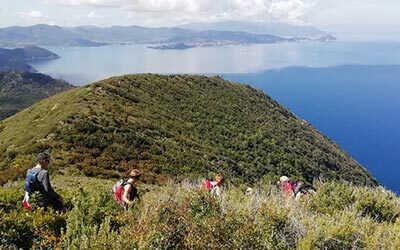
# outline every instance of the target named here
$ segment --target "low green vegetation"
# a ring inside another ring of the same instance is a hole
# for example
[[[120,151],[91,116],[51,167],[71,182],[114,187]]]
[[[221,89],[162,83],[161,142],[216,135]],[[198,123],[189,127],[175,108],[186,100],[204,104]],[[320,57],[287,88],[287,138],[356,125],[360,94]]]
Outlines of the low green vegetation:
[[[228,183],[222,198],[215,198],[201,188],[199,182],[186,181],[159,186],[155,185],[139,184],[140,200],[126,213],[115,203],[111,194],[111,188],[115,180],[108,180],[84,177],[74,177],[69,174],[55,176],[53,180],[55,188],[63,194],[69,211],[61,214],[51,211],[36,210],[32,213],[24,210],[21,203],[23,191],[21,182],[10,183],[0,190],[0,248],[11,249],[153,249],[207,249],[211,248],[229,249],[400,249],[400,199],[393,194],[381,188],[355,187],[346,183],[314,183],[318,190],[316,195],[308,196],[297,202],[282,196],[274,185],[260,183],[255,188],[255,193],[249,196],[244,194],[245,186],[235,186]],[[342,194],[346,194],[345,200],[341,200]]]
[[[276,180],[279,175],[290,175],[310,183],[316,178],[327,180],[343,180],[362,185],[375,185],[376,181],[368,172],[335,144],[307,123],[299,119],[263,93],[248,86],[232,83],[217,77],[142,74],[115,77],[53,96],[30,107],[10,118],[0,122],[0,184],[23,177],[26,170],[34,161],[35,155],[44,150],[51,151],[53,168],[57,170],[72,168],[88,176],[109,177],[117,177],[133,166],[142,169],[146,183],[164,183],[170,179],[179,180],[185,178],[196,179],[210,172],[222,173],[235,183],[255,183],[261,180]]]

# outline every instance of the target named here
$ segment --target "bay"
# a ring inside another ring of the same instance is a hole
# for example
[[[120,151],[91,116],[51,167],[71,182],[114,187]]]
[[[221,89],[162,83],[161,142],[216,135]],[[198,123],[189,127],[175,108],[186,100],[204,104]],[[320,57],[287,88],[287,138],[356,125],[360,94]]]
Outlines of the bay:
[[[184,50],[156,50],[147,48],[146,45],[128,45],[96,47],[45,47],[62,57],[53,61],[45,61],[33,64],[38,71],[56,77],[62,78],[75,85],[82,85],[112,76],[133,73],[189,73],[193,74],[226,73],[242,73],[257,72],[272,69],[294,66],[324,67],[348,64],[400,64],[400,43],[395,41],[364,42],[352,41],[341,41],[330,43],[313,42],[303,43],[287,43],[216,47],[206,48],[196,48]]]

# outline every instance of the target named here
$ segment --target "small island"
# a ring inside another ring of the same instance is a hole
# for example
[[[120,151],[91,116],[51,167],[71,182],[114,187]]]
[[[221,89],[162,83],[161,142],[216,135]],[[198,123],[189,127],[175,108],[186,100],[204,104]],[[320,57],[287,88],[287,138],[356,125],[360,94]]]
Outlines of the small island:
[[[151,49],[162,50],[183,50],[193,48],[197,46],[195,45],[183,43],[173,43],[171,44],[165,44],[153,46],[152,46],[147,47]]]

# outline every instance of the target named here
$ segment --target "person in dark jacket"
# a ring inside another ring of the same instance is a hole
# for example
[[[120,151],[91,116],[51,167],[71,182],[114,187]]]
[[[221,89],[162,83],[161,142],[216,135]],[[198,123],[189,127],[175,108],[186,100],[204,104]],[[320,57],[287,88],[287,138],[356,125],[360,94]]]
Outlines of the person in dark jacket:
[[[25,208],[30,209],[29,199],[33,193],[38,192],[37,206],[42,207],[46,210],[51,207],[55,210],[60,211],[65,211],[64,204],[62,197],[59,194],[55,192],[50,183],[49,177],[48,168],[50,161],[50,156],[46,153],[39,153],[37,160],[37,165],[27,171],[27,177],[25,183],[25,195],[24,199],[23,204]]]

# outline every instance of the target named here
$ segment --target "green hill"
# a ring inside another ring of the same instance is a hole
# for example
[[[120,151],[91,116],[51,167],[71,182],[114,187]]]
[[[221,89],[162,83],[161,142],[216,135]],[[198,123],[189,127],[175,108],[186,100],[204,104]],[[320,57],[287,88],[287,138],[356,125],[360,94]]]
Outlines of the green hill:
[[[62,80],[57,80],[43,74],[37,73],[19,72],[9,71],[7,72],[0,72],[0,120],[12,115],[40,100],[65,90],[72,88],[73,86]]]
[[[367,171],[336,145],[308,124],[295,116],[263,93],[248,86],[229,82],[217,77],[178,75],[165,76],[149,74],[115,77],[55,95],[36,104],[1,122],[0,127],[0,183],[23,177],[26,169],[33,163],[35,154],[46,149],[51,150],[53,161],[53,169],[76,169],[88,176],[111,177],[119,176],[133,166],[139,167],[144,173],[144,181],[161,183],[168,179],[197,178],[211,172],[223,172],[231,182],[253,183],[263,180],[273,180],[283,174],[297,177],[309,182],[315,178],[337,180],[346,180],[356,184],[376,185],[376,181]]]

